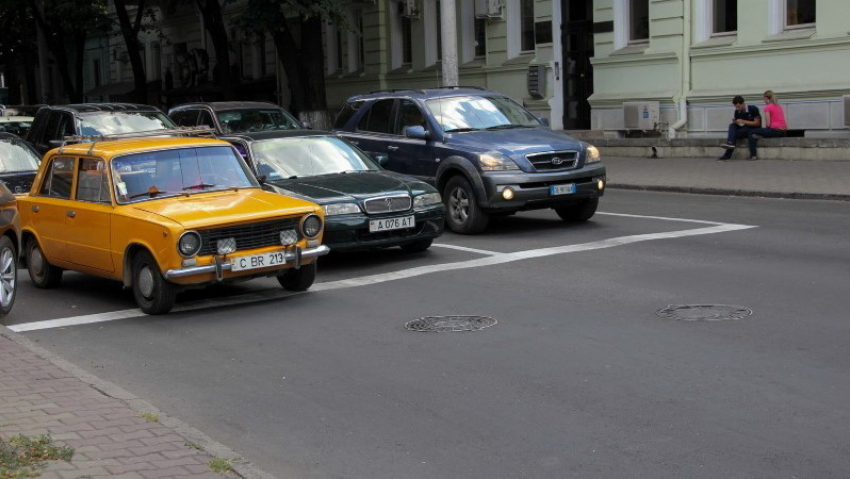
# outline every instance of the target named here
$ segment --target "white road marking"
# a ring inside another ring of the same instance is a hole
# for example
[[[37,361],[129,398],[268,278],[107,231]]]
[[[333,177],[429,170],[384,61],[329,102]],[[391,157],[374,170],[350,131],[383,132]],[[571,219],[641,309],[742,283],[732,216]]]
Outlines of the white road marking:
[[[613,213],[597,212],[596,215],[602,215],[623,217],[643,219],[651,219],[668,221],[681,222],[695,223],[700,224],[721,225],[725,225],[726,223],[701,220],[654,216],[640,215],[627,214]]]
[[[469,252],[485,255],[496,255],[500,253],[494,251],[484,250],[466,247],[448,244],[435,244],[437,243],[433,244],[432,243],[432,247],[439,247]]]
[[[488,257],[458,262],[417,267],[404,270],[335,281],[314,284],[308,292],[328,291],[376,284],[406,279],[434,273],[496,265],[556,255],[601,249],[648,241],[678,238],[751,229],[758,226],[719,223],[696,220],[620,214],[604,213],[613,216],[618,216],[709,224],[714,226],[678,231],[623,236],[581,244],[551,247],[508,253],[487,252]],[[12,331],[23,332],[96,323],[145,316],[139,308],[126,310],[41,321],[8,326]],[[305,293],[294,293],[276,289],[272,289],[218,299],[212,299],[180,304],[173,309],[174,313],[281,298]]]

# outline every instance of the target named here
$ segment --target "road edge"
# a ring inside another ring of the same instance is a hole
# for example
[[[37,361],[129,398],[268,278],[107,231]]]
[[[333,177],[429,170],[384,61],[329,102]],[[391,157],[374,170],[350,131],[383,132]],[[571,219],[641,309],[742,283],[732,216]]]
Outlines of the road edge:
[[[723,196],[758,197],[767,198],[790,199],[819,200],[850,201],[850,195],[842,194],[818,193],[784,192],[716,188],[671,186],[665,185],[639,185],[610,182],[606,185],[606,188],[645,191],[684,193]]]

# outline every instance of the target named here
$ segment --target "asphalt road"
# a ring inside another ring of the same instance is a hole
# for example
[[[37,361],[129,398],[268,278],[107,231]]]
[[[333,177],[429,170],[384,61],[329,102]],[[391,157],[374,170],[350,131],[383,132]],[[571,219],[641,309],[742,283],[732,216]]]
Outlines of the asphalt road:
[[[497,220],[485,236],[465,237],[447,234],[426,254],[406,255],[394,250],[324,257],[316,286],[308,294],[285,294],[269,279],[180,297],[182,310],[164,317],[138,317],[131,294],[108,282],[70,273],[59,291],[34,291],[24,273],[18,301],[7,323],[51,351],[149,401],[244,455],[264,470],[283,478],[537,478],[598,477],[709,478],[850,477],[850,321],[845,300],[850,289],[850,204],[843,202],[718,197],[609,190],[592,222],[578,226],[564,225],[553,212],[531,212]],[[425,316],[463,314],[493,317],[498,324],[476,332],[430,333],[407,331],[404,323]],[[657,315],[667,305],[736,305],[754,312],[740,320],[682,321]],[[44,319],[62,319],[43,330]]]

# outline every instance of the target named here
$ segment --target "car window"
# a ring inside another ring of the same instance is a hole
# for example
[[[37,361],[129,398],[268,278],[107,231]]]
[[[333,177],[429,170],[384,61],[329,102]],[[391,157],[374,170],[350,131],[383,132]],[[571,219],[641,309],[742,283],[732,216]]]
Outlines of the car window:
[[[171,115],[172,120],[179,126],[184,127],[197,126],[198,110],[184,110],[176,112]]]
[[[73,180],[74,164],[75,160],[72,158],[54,158],[51,162],[50,166],[40,192],[41,196],[69,199],[71,195],[71,189]]]
[[[299,129],[303,127],[297,120],[281,108],[244,108],[244,109],[220,111],[216,113],[219,120],[225,133],[234,132],[245,132],[275,130]]]
[[[104,160],[85,158],[80,160],[77,178],[77,191],[75,199],[82,201],[110,203],[111,201],[108,179]]]
[[[471,96],[457,96],[428,100],[426,104],[431,113],[444,131],[499,129],[533,127],[541,126],[539,121],[527,110],[509,98],[503,97]]]
[[[403,135],[405,127],[414,126],[419,126],[426,127],[426,120],[419,107],[416,103],[410,100],[401,100],[399,107],[399,111],[397,125],[395,131],[396,134]]]
[[[197,126],[206,126],[210,128],[214,128],[215,126],[212,116],[208,111],[202,110],[199,117],[197,122]]]
[[[112,171],[117,201],[121,203],[140,201],[167,196],[174,196],[207,191],[258,186],[244,162],[230,146],[216,146],[152,151],[121,156],[112,160]]]
[[[169,129],[175,126],[174,122],[167,116],[159,112],[94,112],[80,115],[81,127],[81,135],[105,135]]]
[[[358,100],[356,101],[348,102],[343,108],[338,115],[334,123],[333,129],[343,129],[351,118],[366,102],[362,100]]]
[[[390,133],[390,123],[392,111],[395,100],[391,99],[386,99],[375,102],[371,107],[364,115],[359,122],[357,129],[363,131],[382,133]]]
[[[38,170],[39,166],[40,158],[34,150],[23,142],[23,141],[11,138],[4,138],[0,140],[0,173],[9,173],[31,171]]]
[[[264,175],[268,181],[306,177],[347,172],[368,171],[376,171],[381,169],[364,154],[344,140],[335,136],[311,136],[307,137],[276,138],[256,142],[251,146],[258,175]]]

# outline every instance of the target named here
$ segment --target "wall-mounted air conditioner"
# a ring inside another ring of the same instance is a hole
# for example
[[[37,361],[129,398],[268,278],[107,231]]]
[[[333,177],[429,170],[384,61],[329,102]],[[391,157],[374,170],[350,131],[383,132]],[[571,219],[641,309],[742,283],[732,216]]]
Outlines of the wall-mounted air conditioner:
[[[636,102],[623,102],[624,124],[625,130],[655,130],[660,120],[659,105],[659,101],[640,101]]]
[[[411,19],[418,19],[420,15],[419,0],[403,0],[398,3],[399,7],[399,12],[400,16]]]
[[[844,126],[850,128],[850,95],[843,96],[844,116]]]
[[[474,8],[476,18],[502,18],[503,14],[503,8],[504,0],[475,0]]]

